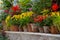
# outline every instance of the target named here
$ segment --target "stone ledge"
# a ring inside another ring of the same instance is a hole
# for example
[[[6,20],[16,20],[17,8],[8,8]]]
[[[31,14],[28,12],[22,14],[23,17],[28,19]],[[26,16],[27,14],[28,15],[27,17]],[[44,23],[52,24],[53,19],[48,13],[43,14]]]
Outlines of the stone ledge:
[[[60,34],[53,34],[43,33],[39,33],[27,32],[17,32],[9,31],[5,31],[6,33],[11,34],[11,33],[14,34],[23,34],[34,35],[46,36],[53,37],[60,37]]]

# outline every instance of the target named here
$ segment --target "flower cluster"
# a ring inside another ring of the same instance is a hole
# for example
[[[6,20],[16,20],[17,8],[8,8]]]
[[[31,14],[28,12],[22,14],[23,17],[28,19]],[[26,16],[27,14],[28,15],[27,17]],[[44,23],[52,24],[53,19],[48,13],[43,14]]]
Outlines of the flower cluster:
[[[43,16],[39,15],[35,18],[34,17],[34,22],[42,22],[46,17],[47,16]]]

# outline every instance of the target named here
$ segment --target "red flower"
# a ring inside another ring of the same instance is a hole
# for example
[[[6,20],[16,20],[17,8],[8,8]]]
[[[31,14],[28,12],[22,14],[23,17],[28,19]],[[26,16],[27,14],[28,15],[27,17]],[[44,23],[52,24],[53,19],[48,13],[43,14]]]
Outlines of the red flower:
[[[19,11],[19,6],[17,4],[16,6],[14,6],[11,8],[15,13],[18,9]]]
[[[59,7],[58,6],[57,4],[53,4],[52,6],[52,10],[55,11],[57,11]]]
[[[34,22],[42,22],[43,20],[43,16],[38,15],[35,19],[34,17]]]

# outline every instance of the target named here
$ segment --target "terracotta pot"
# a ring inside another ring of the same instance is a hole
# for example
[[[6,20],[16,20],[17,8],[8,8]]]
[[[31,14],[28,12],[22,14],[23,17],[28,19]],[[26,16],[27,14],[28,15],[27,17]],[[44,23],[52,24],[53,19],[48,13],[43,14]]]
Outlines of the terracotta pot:
[[[38,27],[34,24],[28,24],[27,29],[28,27],[28,32],[38,32]]]
[[[27,26],[23,26],[23,31],[26,32],[27,32]]]
[[[55,26],[51,26],[51,29],[50,30],[52,34],[57,34],[58,32],[57,28]]]
[[[6,22],[3,20],[2,19],[3,30],[7,31],[8,29],[6,25]]]
[[[19,31],[22,32],[23,32],[23,28],[21,27],[19,27]]]
[[[19,31],[19,27],[17,25],[13,25],[10,27],[10,31]]]
[[[49,26],[44,26],[43,25],[44,33],[49,33]]]
[[[40,33],[43,33],[44,32],[43,27],[38,27]]]

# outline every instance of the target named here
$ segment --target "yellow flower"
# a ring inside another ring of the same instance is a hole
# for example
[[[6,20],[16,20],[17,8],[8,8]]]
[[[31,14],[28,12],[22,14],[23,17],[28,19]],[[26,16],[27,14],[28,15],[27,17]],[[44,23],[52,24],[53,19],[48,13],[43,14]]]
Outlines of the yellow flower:
[[[57,15],[55,13],[57,12],[52,12],[51,15],[52,16]]]
[[[60,14],[59,12],[56,12],[56,15],[59,16]]]
[[[33,12],[31,10],[30,12],[26,12],[21,14],[20,17],[20,18],[24,18],[28,16],[29,16],[29,17],[33,15]]]
[[[23,18],[22,14],[21,16],[20,14],[20,19]]]
[[[27,16],[32,16],[34,14],[31,10],[30,12],[27,12]]]
[[[10,20],[11,16],[10,15],[8,16],[7,17],[5,21],[6,23]]]
[[[20,17],[20,15],[15,15],[11,18],[14,19],[12,18],[19,19]]]

